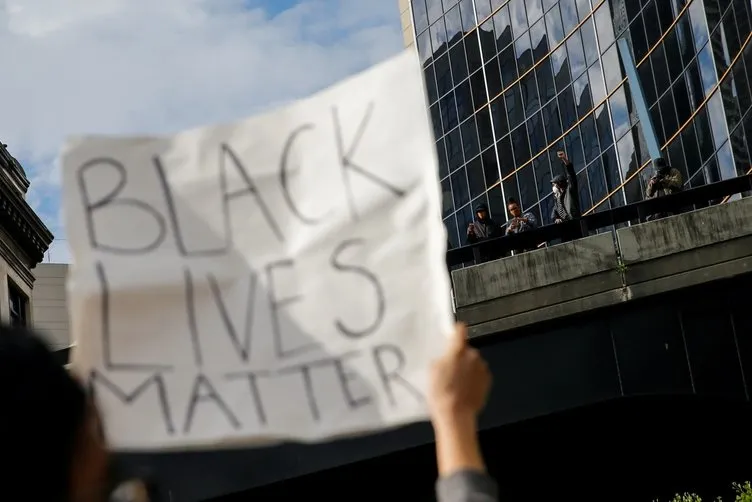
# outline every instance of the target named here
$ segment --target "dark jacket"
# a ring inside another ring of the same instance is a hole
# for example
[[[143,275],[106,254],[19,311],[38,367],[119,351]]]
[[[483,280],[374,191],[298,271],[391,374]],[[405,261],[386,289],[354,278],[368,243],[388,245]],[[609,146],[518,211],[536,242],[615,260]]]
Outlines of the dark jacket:
[[[503,235],[501,228],[490,216],[482,221],[476,218],[470,226],[474,232],[467,234],[467,244],[473,244],[488,239],[499,237]],[[485,211],[488,215],[488,208],[484,205],[480,205],[476,208],[476,212]]]
[[[554,206],[551,216],[552,222],[562,218],[558,215],[558,206],[560,203],[566,214],[564,221],[581,218],[581,208],[579,196],[579,187],[574,167],[571,162],[565,165],[565,169],[566,175],[558,175],[551,182],[556,183],[566,181],[567,188],[559,200],[554,194]]]

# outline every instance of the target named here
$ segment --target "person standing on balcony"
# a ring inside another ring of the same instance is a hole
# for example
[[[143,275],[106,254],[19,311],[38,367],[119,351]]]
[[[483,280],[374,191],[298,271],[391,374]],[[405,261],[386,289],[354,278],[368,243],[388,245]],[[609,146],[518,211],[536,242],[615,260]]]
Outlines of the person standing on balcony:
[[[552,185],[554,200],[554,207],[552,213],[552,221],[558,224],[580,218],[581,216],[581,209],[579,197],[579,189],[574,166],[563,151],[558,151],[558,156],[565,168],[565,174],[559,174],[552,179]]]
[[[506,234],[507,235],[522,233],[536,229],[538,225],[536,217],[530,212],[523,214],[519,204],[515,199],[511,198],[508,204],[508,210],[511,218],[507,225]],[[533,250],[533,248],[514,250],[517,254]]]
[[[657,158],[654,162],[656,172],[650,180],[647,187],[646,194],[649,199],[655,198],[680,192],[683,188],[683,178],[679,170],[668,165],[664,158]],[[670,216],[674,213],[664,212],[652,215],[647,218],[648,221]]]
[[[490,216],[487,204],[480,204],[475,208],[476,219],[468,226],[467,233],[467,244],[473,244],[488,239],[499,237],[502,235],[501,228]]]

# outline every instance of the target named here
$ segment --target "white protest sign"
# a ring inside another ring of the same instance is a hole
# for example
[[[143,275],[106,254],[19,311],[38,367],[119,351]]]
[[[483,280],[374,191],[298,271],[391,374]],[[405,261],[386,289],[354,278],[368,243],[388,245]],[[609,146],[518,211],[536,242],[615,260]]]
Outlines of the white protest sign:
[[[421,70],[415,54],[408,52],[311,98],[266,115],[233,124],[203,128],[167,137],[106,138],[88,137],[70,142],[63,156],[64,202],[73,262],[68,285],[73,333],[77,341],[72,368],[87,380],[103,413],[111,445],[120,450],[162,450],[282,441],[318,441],[337,436],[367,432],[427,418],[425,399],[428,365],[443,350],[452,319],[434,146],[425,105]]]

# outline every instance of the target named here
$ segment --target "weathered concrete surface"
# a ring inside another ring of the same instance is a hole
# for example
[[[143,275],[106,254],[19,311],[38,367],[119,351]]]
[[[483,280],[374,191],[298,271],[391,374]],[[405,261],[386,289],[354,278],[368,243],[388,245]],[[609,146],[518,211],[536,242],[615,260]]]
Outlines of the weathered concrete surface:
[[[752,271],[752,197],[652,222],[620,229],[614,233],[605,233],[568,243],[455,271],[452,275],[458,319],[469,324],[471,337],[492,334],[653,295],[730,277]]]

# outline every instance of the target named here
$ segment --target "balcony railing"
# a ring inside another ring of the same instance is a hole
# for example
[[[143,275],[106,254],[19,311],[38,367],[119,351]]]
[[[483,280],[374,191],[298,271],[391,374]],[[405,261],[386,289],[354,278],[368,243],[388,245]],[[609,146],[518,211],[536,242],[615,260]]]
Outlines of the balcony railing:
[[[580,219],[559,224],[543,226],[530,231],[487,240],[471,245],[449,250],[446,255],[447,265],[450,269],[501,258],[517,250],[534,249],[551,242],[581,238],[602,229],[623,224],[633,224],[645,222],[648,216],[659,213],[681,213],[723,202],[733,195],[752,192],[752,174],[701,186],[674,194],[627,205],[587,215]]]

